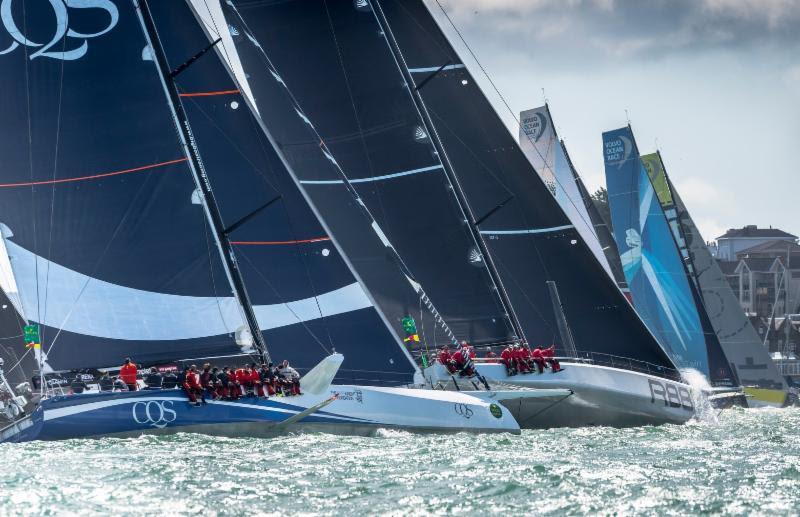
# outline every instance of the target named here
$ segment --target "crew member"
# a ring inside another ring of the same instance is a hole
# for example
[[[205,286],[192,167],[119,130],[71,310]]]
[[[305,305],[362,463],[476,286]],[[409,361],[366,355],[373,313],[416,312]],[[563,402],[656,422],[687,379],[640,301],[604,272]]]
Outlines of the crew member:
[[[150,390],[161,389],[163,385],[164,380],[161,375],[155,367],[151,367],[147,376],[143,379],[146,385],[146,389]]]
[[[163,377],[162,387],[165,389],[175,389],[178,385],[178,377],[174,371],[170,370]]]
[[[101,392],[109,392],[113,391],[114,387],[114,383],[113,379],[109,376],[108,372],[103,372],[98,382],[99,388]]]
[[[549,364],[554,374],[562,370],[561,369],[559,361],[555,357],[555,346],[551,345],[549,348],[542,350],[542,355],[545,362]]]
[[[462,347],[453,354],[453,360],[460,375],[461,376],[471,377],[475,374],[474,367],[474,363],[472,359],[469,346],[463,341]]]
[[[199,382],[198,376],[196,372],[196,366],[192,365],[185,370],[185,379],[183,385],[184,390],[191,404],[198,406],[201,404],[197,400],[197,396],[200,395],[203,404],[206,403],[202,388]]]
[[[272,368],[272,363],[267,364],[262,364],[258,373],[263,395],[266,399],[270,396],[275,394],[275,375]]]
[[[527,346],[527,344],[524,345],[517,345],[515,348],[515,352],[518,364],[518,368],[521,373],[531,373],[531,354],[530,350]]]
[[[120,369],[119,377],[127,386],[129,391],[137,391],[137,377],[138,371],[136,365],[132,362],[130,358],[126,358],[124,365]]]
[[[511,376],[517,373],[511,345],[507,345],[503,350],[500,355],[501,361],[506,367],[507,375]]]
[[[79,394],[83,392],[89,388],[83,379],[83,373],[78,373],[72,381],[70,385],[71,390],[75,394]]]
[[[215,385],[216,385],[216,392],[217,398],[223,399],[227,399],[230,397],[229,390],[230,382],[229,373],[229,369],[226,365],[222,370],[217,373]]]
[[[211,366],[208,362],[203,365],[203,370],[199,377],[199,383],[203,391],[203,398],[205,399],[206,395],[214,399],[214,383],[215,377],[212,373]]]
[[[437,358],[440,363],[447,369],[450,374],[456,373],[457,369],[456,365],[450,352],[446,346],[442,346],[439,353]]]
[[[300,375],[295,369],[290,366],[288,360],[284,360],[278,368],[278,375],[283,381],[284,387],[288,389],[290,395],[301,395],[300,388]],[[284,394],[286,394],[286,389],[284,390]]]
[[[543,356],[542,351],[538,346],[531,353],[531,359],[538,369],[538,373],[543,373],[545,366],[545,361]]]

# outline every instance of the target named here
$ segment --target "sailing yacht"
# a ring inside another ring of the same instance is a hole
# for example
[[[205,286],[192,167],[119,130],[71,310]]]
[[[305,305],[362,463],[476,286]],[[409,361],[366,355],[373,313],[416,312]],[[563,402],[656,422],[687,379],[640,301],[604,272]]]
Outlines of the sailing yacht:
[[[747,396],[745,404],[751,407],[780,407],[787,404],[788,386],[743,310],[717,263],[709,251],[704,240],[675,187],[668,175],[660,151],[640,157],[652,182],[659,201],[672,230],[677,245],[686,266],[687,274],[698,295],[697,310],[707,317],[713,333],[718,340],[730,366],[736,382]]]
[[[405,313],[432,323],[419,324],[422,343],[413,350],[424,368],[426,386],[481,394],[482,383],[453,379],[441,365],[429,363],[431,348],[467,340],[479,349],[497,348],[523,340],[542,345],[553,343],[573,360],[561,374],[516,376],[512,384],[574,391],[573,395],[536,400],[503,402],[526,427],[603,424],[622,425],[687,421],[693,414],[690,386],[682,382],[672,362],[649,333],[529,163],[421,1],[308,2],[233,2],[196,2],[211,40],[219,39],[232,74],[287,159],[305,194],[326,220],[357,271],[396,325]],[[405,294],[382,286],[374,273],[389,260],[398,262],[412,289]],[[477,364],[483,377],[503,387],[510,382],[501,364]],[[369,221],[365,231],[347,232],[361,220]]]
[[[464,394],[406,389],[422,375],[371,294],[358,277],[321,218],[308,203],[230,76],[185,2],[117,1],[69,7],[53,1],[51,14],[14,4],[1,20],[13,43],[0,54],[4,133],[0,147],[4,160],[0,197],[2,236],[28,325],[36,328],[42,399],[34,410],[0,431],[0,442],[188,431],[231,436],[264,436],[300,430],[364,434],[385,427],[424,431],[519,432],[514,416],[497,404]],[[271,399],[212,400],[203,407],[192,407],[179,389],[65,394],[49,390],[45,371],[82,373],[115,368],[126,355],[147,366],[212,362],[219,365],[287,358],[302,372],[303,395]],[[55,35],[48,45],[35,41],[48,31]]]

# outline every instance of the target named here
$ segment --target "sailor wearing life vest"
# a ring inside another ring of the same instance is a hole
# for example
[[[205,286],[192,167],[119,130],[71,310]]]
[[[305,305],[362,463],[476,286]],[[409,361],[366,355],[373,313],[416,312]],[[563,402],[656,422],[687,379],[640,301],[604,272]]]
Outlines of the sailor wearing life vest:
[[[448,373],[453,374],[457,371],[456,365],[451,354],[446,346],[442,346],[439,353],[437,357],[438,361],[448,370]]]
[[[508,345],[501,353],[501,362],[505,365],[506,369],[507,375],[511,376],[517,373],[515,361],[513,355],[513,350],[511,345]]]

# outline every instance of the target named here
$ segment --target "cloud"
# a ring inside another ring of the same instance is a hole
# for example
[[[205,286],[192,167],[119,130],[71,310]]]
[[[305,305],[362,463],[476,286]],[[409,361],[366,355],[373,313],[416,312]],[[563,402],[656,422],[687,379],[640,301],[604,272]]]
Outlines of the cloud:
[[[737,48],[765,45],[800,47],[797,28],[800,24],[800,1],[791,0],[484,0],[439,0],[458,25],[481,27],[503,27],[504,35],[492,34],[498,47],[503,45],[503,39],[539,43],[547,42],[562,52],[572,50],[585,56],[587,52],[606,57],[652,57],[672,53],[714,48]],[[434,0],[429,0],[434,13],[439,9]]]

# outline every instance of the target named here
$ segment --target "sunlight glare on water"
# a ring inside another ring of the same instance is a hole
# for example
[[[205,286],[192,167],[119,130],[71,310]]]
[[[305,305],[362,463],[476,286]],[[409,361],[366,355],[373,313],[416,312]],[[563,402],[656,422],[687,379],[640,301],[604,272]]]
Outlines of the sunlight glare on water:
[[[521,435],[419,435],[386,429],[369,438],[311,434],[272,439],[229,439],[190,434],[169,436],[0,445],[0,456],[3,466],[0,494],[1,514],[197,514],[233,514],[306,513],[321,514],[538,513],[555,515],[592,513],[681,514],[710,513],[741,514],[761,513],[787,515],[800,513],[800,409],[725,410],[716,424],[707,422],[626,429],[596,428],[526,431]]]

